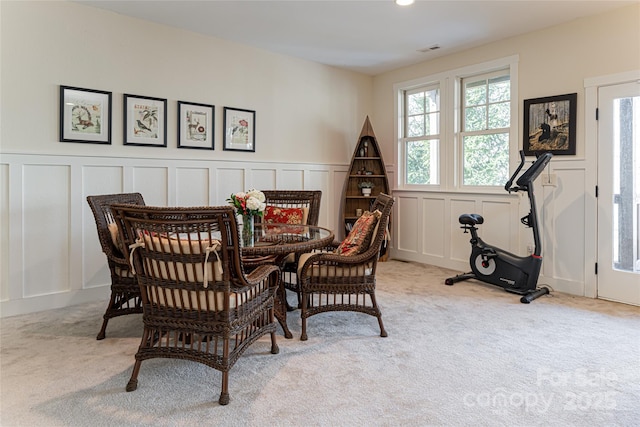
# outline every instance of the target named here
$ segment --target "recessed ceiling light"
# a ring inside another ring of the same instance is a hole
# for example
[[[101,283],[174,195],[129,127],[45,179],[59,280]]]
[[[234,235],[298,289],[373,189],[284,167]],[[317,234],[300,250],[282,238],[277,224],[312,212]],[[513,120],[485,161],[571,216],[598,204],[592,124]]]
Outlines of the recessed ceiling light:
[[[407,6],[413,4],[415,0],[395,0],[395,3],[398,5],[403,6]]]

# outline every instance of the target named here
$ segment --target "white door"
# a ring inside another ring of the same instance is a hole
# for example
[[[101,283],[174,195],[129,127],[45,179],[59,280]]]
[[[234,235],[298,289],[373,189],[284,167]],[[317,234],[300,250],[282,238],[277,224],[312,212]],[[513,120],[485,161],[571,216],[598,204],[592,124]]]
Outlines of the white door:
[[[598,191],[598,274],[597,279],[598,297],[640,306],[640,82],[628,83],[598,88]]]

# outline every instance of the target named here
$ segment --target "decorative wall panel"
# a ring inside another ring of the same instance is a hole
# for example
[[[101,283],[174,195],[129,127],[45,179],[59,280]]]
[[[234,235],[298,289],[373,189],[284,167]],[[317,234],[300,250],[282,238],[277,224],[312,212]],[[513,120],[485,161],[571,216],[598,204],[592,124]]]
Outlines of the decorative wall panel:
[[[71,167],[67,165],[27,164],[23,166],[22,206],[23,242],[22,264],[24,269],[23,282],[23,297],[29,297],[67,291],[71,288],[70,263],[70,239],[72,238],[70,216],[70,185]]]
[[[175,205],[180,206],[208,206],[210,203],[210,189],[209,168],[197,168],[177,167],[175,171],[176,190],[175,195]]]
[[[259,189],[281,188],[323,190],[320,220],[322,226],[334,229],[338,220],[338,206],[347,166],[339,165],[212,161],[186,161],[161,159],[4,154],[0,168],[0,224],[1,260],[0,315],[7,316],[108,298],[110,279],[105,257],[101,250],[92,213],[86,201],[86,195],[141,191],[148,205],[227,205],[226,199],[233,192],[242,191],[252,185]]]

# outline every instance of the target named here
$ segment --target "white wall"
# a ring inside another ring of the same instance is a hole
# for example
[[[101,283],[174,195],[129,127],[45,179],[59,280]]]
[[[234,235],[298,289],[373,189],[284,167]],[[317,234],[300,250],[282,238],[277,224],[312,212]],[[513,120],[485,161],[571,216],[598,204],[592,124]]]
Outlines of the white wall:
[[[97,156],[147,157],[177,159],[245,160],[344,163],[351,155],[364,120],[372,104],[372,77],[268,52],[254,48],[127,17],[103,10],[70,2],[22,2],[1,2],[2,72],[2,151]],[[58,142],[58,96],[59,84],[113,92],[113,145],[107,146]],[[122,97],[124,93],[168,99],[168,148],[122,146]],[[177,149],[177,100],[216,105],[215,152]],[[256,110],[256,154],[222,151],[222,110],[224,106]]]
[[[72,2],[0,2],[0,312],[2,316],[59,307],[99,298],[107,300],[109,280],[105,257],[101,254],[91,213],[85,195],[127,191],[141,191],[149,205],[222,205],[230,193],[254,186],[258,188],[319,189],[323,191],[321,225],[336,228],[342,185],[360,131],[372,104],[372,77],[338,69],[123,16]],[[112,145],[59,143],[59,85],[66,85],[113,92]],[[124,93],[168,99],[168,148],[123,146],[122,105]],[[177,149],[177,104],[178,100],[215,105],[215,150]],[[256,153],[222,151],[222,111],[224,106],[256,110]]]
[[[636,4],[599,15],[580,19],[540,31],[504,40],[477,48],[380,75],[374,78],[374,114],[377,134],[385,159],[394,164],[399,160],[394,157],[397,140],[394,136],[394,84],[472,65],[515,55],[519,57],[518,93],[520,109],[525,99],[572,93],[577,93],[577,154],[573,156],[555,156],[549,167],[557,176],[557,187],[543,187],[537,182],[536,195],[542,223],[543,253],[544,257],[541,283],[551,284],[554,289],[580,295],[595,296],[595,271],[595,178],[597,167],[596,150],[586,147],[585,123],[596,111],[585,111],[584,81],[588,78],[640,70],[640,5]],[[526,198],[482,194],[403,191],[396,187],[397,213],[394,223],[392,257],[429,263],[463,271],[468,269],[469,239],[459,228],[457,217],[462,212],[475,212],[485,215],[485,223],[480,230],[483,240],[524,256],[531,237],[530,230],[520,225],[519,218],[527,213],[529,208]],[[518,117],[519,141],[523,140],[522,110]]]
[[[595,163],[584,151],[583,78],[640,69],[639,6],[634,6],[388,73],[373,78],[147,22],[70,2],[0,2],[0,7],[0,312],[2,316],[58,307],[107,296],[109,282],[85,195],[118,191],[142,191],[150,204],[223,204],[227,193],[254,185],[260,187],[323,189],[322,223],[332,228],[337,222],[339,200],[345,173],[366,114],[370,115],[393,183],[394,179],[393,84],[442,71],[517,54],[520,58],[519,96],[523,99],[578,91],[578,155],[553,161],[552,169],[558,174],[558,187],[539,189],[546,239],[544,274],[561,289],[581,294],[589,269],[586,263],[589,239],[586,211],[592,202],[589,180]],[[516,198],[471,194],[396,193],[394,243],[402,248],[393,255],[465,270],[468,242],[452,220],[459,211],[471,209],[510,226],[508,234],[494,223],[483,228],[484,238],[516,251],[525,247],[528,239],[517,223],[523,207]],[[58,142],[58,85],[69,85],[113,92],[113,144],[107,145]],[[122,93],[168,98],[168,148],[123,146],[122,142]],[[176,149],[176,104],[178,100],[216,105],[215,151]],[[222,148],[222,106],[256,110],[256,153],[223,152]]]

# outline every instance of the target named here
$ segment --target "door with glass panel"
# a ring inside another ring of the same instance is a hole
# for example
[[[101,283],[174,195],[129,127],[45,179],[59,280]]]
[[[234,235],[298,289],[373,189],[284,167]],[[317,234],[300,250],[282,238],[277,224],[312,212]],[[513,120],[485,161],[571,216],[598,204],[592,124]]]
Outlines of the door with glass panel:
[[[601,87],[598,91],[598,222],[598,297],[640,306],[640,82]]]

